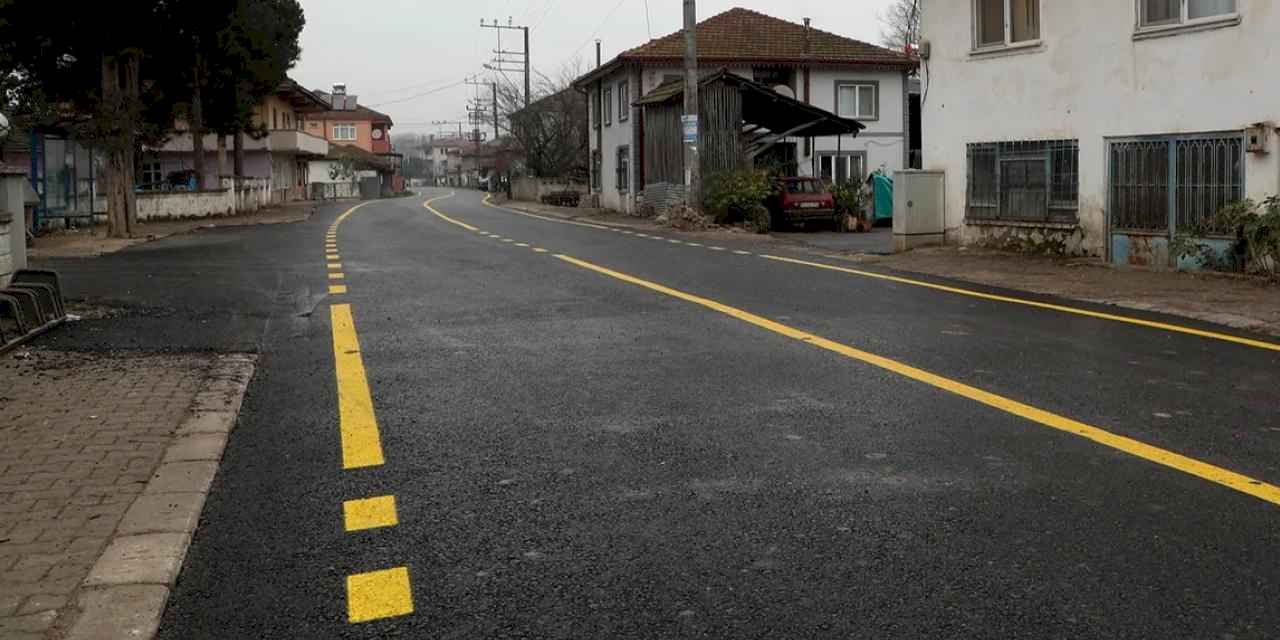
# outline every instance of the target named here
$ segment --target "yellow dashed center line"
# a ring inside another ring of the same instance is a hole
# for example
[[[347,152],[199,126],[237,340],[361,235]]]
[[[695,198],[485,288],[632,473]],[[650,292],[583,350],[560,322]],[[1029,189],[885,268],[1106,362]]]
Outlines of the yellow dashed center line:
[[[533,251],[539,253],[547,253],[548,251],[547,249],[541,248],[533,248]]]
[[[331,262],[327,264],[327,269],[338,270],[342,269],[342,264],[339,262]]]
[[[529,244],[525,243],[516,243],[516,246],[520,247],[529,248],[530,246]]]
[[[351,623],[365,622],[410,614],[414,610],[407,567],[399,567],[384,570],[352,575],[347,578],[348,605],[348,618]]]
[[[379,432],[350,305],[346,304],[335,304],[330,307],[338,394],[339,415],[343,468],[349,469],[383,465],[384,461]]]
[[[343,506],[345,531],[350,532],[398,525],[398,520],[395,496],[381,496],[371,498],[351,500],[344,502]]]
[[[331,280],[340,280],[345,278],[345,274],[338,272],[330,272],[327,277]]]

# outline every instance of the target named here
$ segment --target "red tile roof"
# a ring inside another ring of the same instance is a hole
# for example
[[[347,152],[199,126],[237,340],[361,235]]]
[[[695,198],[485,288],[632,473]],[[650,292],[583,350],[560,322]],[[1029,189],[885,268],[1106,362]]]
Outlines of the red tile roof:
[[[701,21],[697,26],[698,52],[700,60],[711,62],[808,62],[825,64],[881,65],[909,68],[915,66],[916,61],[904,53],[790,22],[747,9],[735,8]],[[682,59],[684,52],[683,32],[679,31],[622,53],[617,58],[644,62]]]
[[[393,125],[392,119],[387,115],[364,106],[358,106],[353,110],[330,110],[306,115],[307,119],[312,120],[339,121],[370,121],[376,123],[385,123],[389,125]]]

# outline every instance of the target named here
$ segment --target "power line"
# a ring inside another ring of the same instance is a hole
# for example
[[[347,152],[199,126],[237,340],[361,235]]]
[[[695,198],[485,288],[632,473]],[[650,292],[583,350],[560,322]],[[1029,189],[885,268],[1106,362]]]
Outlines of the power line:
[[[619,0],[597,25],[588,38],[571,52],[570,55],[561,61],[560,66],[562,66],[579,53],[581,49],[595,40],[596,36],[603,27],[609,20],[627,0]]]
[[[397,105],[412,100],[416,100],[428,96],[444,91],[450,90],[454,87],[460,87],[467,82],[465,77],[460,81],[450,84],[446,84],[442,87],[436,87],[432,90],[419,93],[415,93],[411,96],[401,97],[401,99],[379,102],[375,105],[369,105],[371,109],[375,106]]]

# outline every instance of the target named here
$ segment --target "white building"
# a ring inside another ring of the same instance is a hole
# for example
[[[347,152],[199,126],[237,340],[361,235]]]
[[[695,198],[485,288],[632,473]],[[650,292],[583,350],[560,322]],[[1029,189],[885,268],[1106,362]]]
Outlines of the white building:
[[[797,175],[820,175],[836,182],[859,179],[877,168],[893,171],[909,166],[909,154],[919,143],[910,139],[908,77],[917,63],[905,54],[737,7],[697,24],[700,71],[705,75],[724,68],[736,74],[766,84],[801,101],[863,123],[867,128],[855,138],[822,138],[788,141],[775,146],[761,161],[781,164]],[[667,81],[682,77],[684,41],[681,31],[624,52],[576,81],[574,87],[590,96],[592,186],[606,208],[629,212],[635,210],[637,190],[645,185],[638,150],[642,148],[644,124],[634,102]]]
[[[1216,212],[1223,204],[1246,197],[1259,198],[1280,192],[1280,160],[1272,133],[1280,110],[1280,88],[1267,74],[1280,62],[1280,7],[1272,0],[923,0],[923,168],[946,171],[945,219],[949,240],[1108,257],[1116,263],[1170,265],[1169,240],[1176,232]]]

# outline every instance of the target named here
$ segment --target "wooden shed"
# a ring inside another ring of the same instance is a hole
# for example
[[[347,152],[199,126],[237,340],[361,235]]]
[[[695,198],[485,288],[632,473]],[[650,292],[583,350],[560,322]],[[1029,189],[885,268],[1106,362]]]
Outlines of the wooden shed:
[[[699,146],[702,175],[707,176],[751,167],[758,156],[776,144],[788,139],[847,135],[855,137],[865,126],[854,120],[845,118],[773,91],[771,88],[725,70],[721,70],[702,79],[699,86]],[[684,153],[681,118],[683,111],[684,81],[674,81],[659,86],[635,103],[642,109],[642,155],[640,183],[646,186],[657,184],[682,184],[684,180]]]

